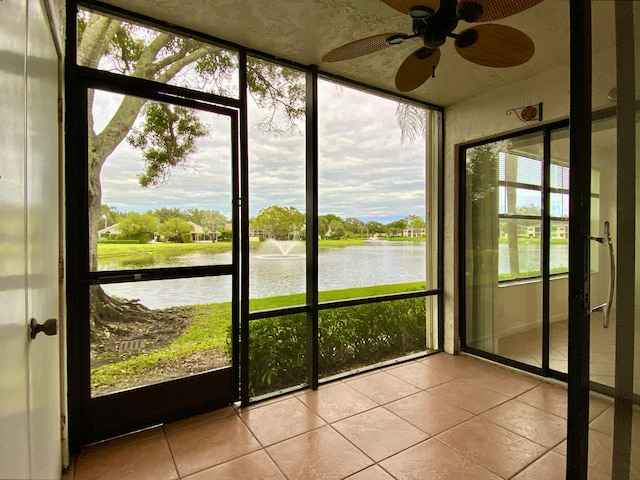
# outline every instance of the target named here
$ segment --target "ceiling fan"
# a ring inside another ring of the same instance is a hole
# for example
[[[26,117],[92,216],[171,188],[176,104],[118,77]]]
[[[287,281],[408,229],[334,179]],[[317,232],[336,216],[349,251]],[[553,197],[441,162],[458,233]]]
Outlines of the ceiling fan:
[[[493,21],[513,15],[536,5],[543,0],[381,0],[387,5],[404,14],[408,14],[413,22],[413,34],[398,32],[380,34],[350,42],[331,51],[322,58],[322,62],[336,62],[355,58],[400,44],[409,39],[420,38],[424,44],[408,56],[400,66],[396,74],[395,83],[398,90],[405,92],[413,90],[421,85],[434,75],[441,56],[440,48],[448,37],[455,39],[455,50],[465,59],[477,64],[492,67],[509,67],[523,64],[533,56],[535,48],[533,41],[522,31],[508,26],[495,24],[482,24],[470,27],[459,33],[453,33],[460,20],[470,23]]]

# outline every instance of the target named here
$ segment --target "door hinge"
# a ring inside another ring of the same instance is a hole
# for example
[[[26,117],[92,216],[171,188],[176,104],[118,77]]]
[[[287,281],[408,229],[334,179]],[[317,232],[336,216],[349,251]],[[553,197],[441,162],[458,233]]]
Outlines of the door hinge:
[[[61,432],[60,430],[61,436],[60,434],[62,440],[66,439],[66,417],[65,415],[61,415],[60,420],[60,424]]]
[[[64,281],[65,273],[65,267],[64,260],[63,258],[59,258],[58,267],[58,274],[59,282],[61,285]]]
[[[61,124],[63,120],[63,102],[62,98],[59,98],[58,101],[58,120]]]

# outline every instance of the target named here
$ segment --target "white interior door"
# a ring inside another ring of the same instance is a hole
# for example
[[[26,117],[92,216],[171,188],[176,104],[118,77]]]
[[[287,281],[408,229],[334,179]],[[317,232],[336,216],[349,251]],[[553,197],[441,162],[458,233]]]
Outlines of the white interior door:
[[[61,472],[60,396],[60,337],[39,334],[35,340],[30,339],[29,318],[35,318],[41,323],[48,318],[57,318],[59,313],[58,256],[59,215],[58,206],[58,171],[59,133],[57,107],[58,100],[58,57],[45,9],[39,0],[11,0],[1,3],[0,26],[0,43],[2,47],[0,103],[3,107],[2,125],[0,129],[0,147],[3,157],[0,167],[0,206],[4,224],[0,231],[0,304],[2,308],[0,319],[0,399],[0,478],[28,479],[59,479]]]

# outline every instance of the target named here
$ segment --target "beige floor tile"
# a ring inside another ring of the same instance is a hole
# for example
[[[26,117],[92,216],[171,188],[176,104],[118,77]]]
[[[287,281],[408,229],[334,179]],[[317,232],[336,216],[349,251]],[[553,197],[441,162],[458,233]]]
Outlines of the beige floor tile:
[[[373,463],[370,459],[328,425],[269,447],[265,449],[289,480],[332,479],[344,478],[369,466]]]
[[[174,432],[200,424],[213,421],[230,416],[235,415],[235,411],[233,407],[230,406],[200,415],[195,416],[182,420],[170,423],[165,425],[164,428],[166,432]]]
[[[420,362],[412,362],[386,371],[388,373],[404,381],[422,389],[426,389],[448,382],[458,377],[454,376],[445,371],[440,371],[435,368]]]
[[[469,376],[467,379],[470,383],[478,385],[508,396],[513,397],[521,394],[539,385],[541,382],[532,378],[506,369],[501,367],[491,366]]]
[[[614,432],[614,406],[612,405],[590,422],[590,428],[605,434],[612,436]]]
[[[613,444],[613,437],[594,430],[589,430],[589,468],[596,470],[602,473],[607,473],[611,472],[612,466]]]
[[[379,404],[381,405],[411,395],[420,391],[418,388],[386,372],[380,372],[363,377],[359,377],[345,383]]]
[[[595,470],[604,474],[609,474],[611,471],[612,463],[613,441],[613,437],[591,429],[589,431],[589,449],[588,464],[590,470]],[[567,454],[567,444],[566,440],[553,449],[553,451],[565,457]]]
[[[483,387],[469,383],[467,379],[463,378],[429,389],[428,392],[475,414],[479,414],[510,399],[509,397]]]
[[[546,454],[526,468],[511,480],[565,480],[566,476],[566,458],[552,451]]]
[[[457,378],[473,373],[490,365],[488,362],[466,355],[453,355],[445,353],[440,353],[440,354],[429,356],[421,361],[422,363],[441,372],[446,372],[446,374]]]
[[[347,480],[394,480],[392,476],[390,475],[377,465],[373,465],[353,475],[348,477]]]
[[[386,404],[385,408],[416,426],[431,436],[436,435],[452,427],[469,419],[473,416],[470,412],[454,405],[442,398],[436,396],[428,392],[420,392],[420,393]]]
[[[430,439],[383,461],[380,465],[396,478],[406,480],[422,480],[427,479],[450,480],[501,480],[498,476],[482,467],[476,463],[435,439]]]
[[[482,414],[482,418],[531,440],[548,448],[552,448],[566,438],[567,427],[565,419],[545,411],[515,400],[511,400],[492,409]]]
[[[209,469],[194,474],[184,478],[187,480],[254,480],[258,479],[263,480],[287,480],[264,450],[259,450]]]
[[[296,397],[327,422],[332,423],[373,408],[377,407],[377,404],[367,397],[344,383],[340,382],[320,387],[317,391],[309,391]]]
[[[325,422],[309,408],[297,398],[290,398],[280,402],[273,403],[263,407],[241,412],[239,415],[262,445],[267,446],[323,426]]]
[[[379,407],[332,424],[336,430],[376,462],[388,457],[418,443],[427,439],[428,435],[411,424],[383,408]]]
[[[517,400],[566,419],[567,417],[567,390],[562,387],[553,385],[546,383],[541,383],[540,385],[528,391],[517,397]]]
[[[567,419],[567,390],[562,387],[543,382],[538,386],[517,397],[517,400]],[[592,421],[605,410],[611,406],[611,402],[592,395],[590,401],[590,411],[589,417]]]
[[[437,439],[489,470],[504,478],[509,478],[514,475],[534,461],[546,452],[546,448],[514,433],[485,420],[476,417],[437,436]]]
[[[81,450],[85,454],[95,451],[105,452],[105,451],[116,448],[128,447],[147,440],[165,436],[162,427],[156,427],[147,429],[112,439],[85,447]]]
[[[259,449],[260,445],[239,417],[235,415],[211,422],[207,422],[173,432],[167,432],[167,437],[180,475],[185,476],[228,461]]]
[[[103,450],[96,448],[81,452],[77,460],[75,470],[75,480],[110,480],[114,479],[125,480],[172,480],[178,477],[166,438],[162,434],[146,440],[115,448],[107,448]]]

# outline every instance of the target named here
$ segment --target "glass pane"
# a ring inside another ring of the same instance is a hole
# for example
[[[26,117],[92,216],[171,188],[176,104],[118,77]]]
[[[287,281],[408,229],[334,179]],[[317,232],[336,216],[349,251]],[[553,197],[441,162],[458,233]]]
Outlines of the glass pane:
[[[230,366],[231,362],[230,340],[231,332],[231,292],[230,281],[225,289],[217,276],[199,278],[111,284],[90,286],[91,364],[91,396],[98,396]],[[208,300],[196,300],[189,296],[192,289],[197,284],[204,285],[211,292],[216,292],[217,299],[211,295]]]
[[[253,320],[249,324],[250,338],[249,367],[249,392],[251,397],[259,396],[302,384],[306,382],[306,366],[305,362],[306,348],[306,314],[294,314],[265,319]]]
[[[550,239],[549,266],[551,275],[566,273],[568,273],[569,265],[569,225],[568,221],[551,221],[550,226],[551,230],[550,235]]]
[[[500,219],[499,262],[499,281],[521,278],[541,277],[541,237],[542,227],[540,221],[530,220]]]
[[[505,152],[500,155],[499,168],[498,172],[500,181],[513,182],[523,184],[527,184],[535,186],[542,186],[542,163],[540,159],[534,158],[529,158],[525,156]]]
[[[305,304],[306,235],[305,228],[306,177],[305,98],[305,73],[249,56],[248,67],[253,74],[249,75],[249,99],[248,120],[252,127],[249,131],[250,253],[249,263],[250,277],[250,310],[259,310]],[[269,88],[278,95],[275,100],[269,96]],[[266,93],[260,79],[268,85]]]
[[[616,236],[617,224],[616,207],[617,209],[616,156],[616,135],[617,131],[615,118],[610,118],[603,121],[594,122],[592,134],[592,168],[591,235],[595,237],[604,237],[604,222],[609,222],[612,238]],[[590,379],[595,382],[612,387],[615,385],[615,344],[616,322],[615,308],[612,308],[610,328],[604,328],[604,315],[602,311],[591,313],[591,336]],[[611,274],[608,245],[593,241],[589,244],[591,248],[590,265],[591,270],[590,287],[591,308],[608,303],[610,274]],[[600,173],[596,176],[592,175],[595,171]]]
[[[319,311],[319,377],[324,378],[387,360],[426,350],[426,303],[424,297],[417,298],[366,304],[327,310]]]
[[[552,192],[550,195],[550,213],[551,217],[556,218],[569,218],[569,193],[556,193]]]
[[[466,342],[469,346],[538,367],[542,366],[542,285],[541,252],[542,230],[541,211],[542,201],[541,182],[542,162],[534,156],[541,152],[542,137],[538,134],[471,148],[466,151],[466,223],[465,227],[466,257]],[[532,189],[515,187],[523,182],[532,185]],[[536,219],[517,218],[518,215],[540,218]],[[500,214],[513,214],[516,218],[504,217]]]
[[[558,157],[553,154],[557,152],[552,152],[552,162],[550,168],[550,185],[551,189],[558,189],[569,190],[570,186],[569,166],[566,164],[561,164],[557,163]],[[556,135],[552,134],[552,140]]]
[[[236,52],[190,38],[183,37],[112,16],[80,9],[78,15],[78,36],[77,59],[78,65],[173,85],[233,98],[239,98],[238,63],[238,56]],[[97,48],[95,38],[107,44],[107,48]]]
[[[518,188],[504,186],[500,186],[499,191],[499,214],[505,214],[516,215],[541,216],[542,198],[542,192],[538,190]]]
[[[142,98],[90,90],[89,95],[93,121],[88,132],[89,156],[89,183],[90,267],[92,271],[226,264],[231,264],[232,235],[231,228],[232,201],[231,182],[231,119],[226,116],[158,102],[149,102]],[[135,113],[130,119],[133,123],[126,136],[114,137],[123,118],[115,110],[124,105],[133,108]]]
[[[568,237],[569,238],[568,221],[551,220],[550,258],[550,272],[552,276],[549,283],[550,305],[549,320],[550,318],[549,365],[551,369],[564,373],[568,373],[568,276],[555,276],[553,274],[568,273],[569,253]],[[569,144],[568,129],[553,131],[551,137],[551,173],[550,184],[552,189],[565,190],[569,188]],[[552,191],[550,195],[551,217],[556,218],[569,218],[569,202],[567,193],[556,193]]]
[[[437,230],[426,224],[426,150],[423,132],[429,117],[426,110],[327,81],[319,81],[319,288],[321,301],[343,298],[351,298],[424,289],[426,285],[426,244],[436,237]],[[403,133],[395,120],[399,111],[409,116],[422,126],[413,132],[413,141],[403,141]]]

